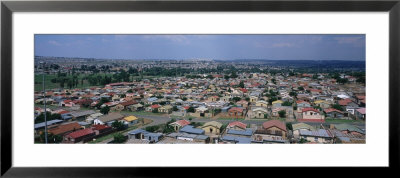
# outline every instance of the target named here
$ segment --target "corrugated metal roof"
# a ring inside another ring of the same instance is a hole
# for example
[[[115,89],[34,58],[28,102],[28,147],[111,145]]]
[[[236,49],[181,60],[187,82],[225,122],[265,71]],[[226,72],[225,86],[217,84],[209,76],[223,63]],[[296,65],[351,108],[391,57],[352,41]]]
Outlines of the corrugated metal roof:
[[[87,115],[93,114],[96,112],[92,110],[86,110],[88,111],[84,111],[74,112],[70,114],[74,117],[79,117]]]
[[[339,124],[335,125],[335,128],[342,131],[345,130],[358,132],[364,134],[365,134],[365,132],[359,128],[355,126],[347,124]]]
[[[63,120],[49,120],[51,121],[47,121],[47,124],[48,126],[54,124],[63,122]],[[34,127],[36,129],[40,128],[45,126],[45,122],[43,122],[41,123],[35,124]]]
[[[229,129],[227,132],[227,134],[242,135],[247,136],[251,136],[253,134],[253,130],[249,128],[245,130],[241,130]]]
[[[182,132],[196,134],[204,134],[205,131],[203,129],[193,128],[193,126],[189,125],[185,125],[187,126],[182,127],[179,132]]]
[[[143,131],[144,136],[157,137],[159,137],[163,135],[162,133],[153,133],[145,131],[144,133]]]
[[[199,135],[194,134],[191,134],[183,133],[178,136],[179,137],[192,138],[194,138]]]
[[[332,136],[328,131],[323,129],[318,129],[320,130],[312,131],[304,130],[300,130],[300,135],[303,136],[309,136],[324,137],[332,137]]]
[[[225,135],[227,136],[223,136],[221,139],[224,141],[232,141],[236,143],[243,144],[247,144],[251,143],[251,138],[239,137],[232,136],[228,135]]]
[[[146,133],[148,132],[142,129],[135,129],[137,130],[130,131],[128,134],[132,135],[142,133]]]
[[[114,113],[110,113],[107,115],[100,116],[98,119],[103,122],[108,122],[124,118],[124,116],[122,114],[115,112]]]
[[[205,139],[209,138],[209,136],[203,135],[198,135],[194,138],[196,139],[203,140],[207,140]]]

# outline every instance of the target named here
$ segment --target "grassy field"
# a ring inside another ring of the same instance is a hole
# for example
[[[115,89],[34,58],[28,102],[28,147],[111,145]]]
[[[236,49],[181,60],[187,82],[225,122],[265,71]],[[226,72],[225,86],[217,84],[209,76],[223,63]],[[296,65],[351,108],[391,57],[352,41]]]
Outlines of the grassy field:
[[[46,74],[45,77],[45,88],[47,89],[51,89],[60,88],[60,84],[58,83],[52,83],[51,80],[55,78],[57,78],[57,74]],[[89,75],[90,74],[79,74],[78,76],[78,80],[79,82],[76,88],[81,89],[95,87],[104,87],[99,85],[96,86],[90,85],[90,83],[86,80],[83,81],[83,84],[81,84],[81,79]],[[34,79],[34,90],[37,91],[42,91],[43,89],[43,85],[42,83],[43,79],[43,75],[41,74],[35,74]],[[147,79],[158,78],[161,76],[143,76],[143,79]],[[105,73],[101,73],[103,74],[93,74],[96,76],[100,75],[103,76],[111,76],[114,74]],[[141,76],[131,76],[130,78],[133,80],[135,80],[141,78]],[[63,88],[67,88],[67,83],[65,83]]]
[[[51,80],[58,77],[57,76],[56,74],[46,74],[45,77],[45,88],[47,89],[51,89],[60,88],[60,84],[58,83],[52,83]],[[43,89],[43,85],[42,83],[43,79],[43,75],[41,74],[35,74],[34,82],[35,82],[34,86],[34,90],[37,91],[42,91]],[[79,82],[76,88],[82,89],[83,88],[98,87],[100,86],[94,86],[90,85],[88,81],[86,80],[83,81],[83,86],[81,83],[81,79],[88,75],[85,74],[82,74],[78,76],[78,80]],[[108,76],[113,74],[97,74],[100,75],[106,75]],[[67,88],[67,83],[65,83],[63,88]]]

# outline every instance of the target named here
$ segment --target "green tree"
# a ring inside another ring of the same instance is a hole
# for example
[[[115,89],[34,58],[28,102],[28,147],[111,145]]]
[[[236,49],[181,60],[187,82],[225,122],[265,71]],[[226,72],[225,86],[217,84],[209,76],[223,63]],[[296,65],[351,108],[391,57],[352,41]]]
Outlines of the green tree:
[[[278,112],[280,118],[285,118],[286,116],[286,111],[284,110],[282,110]]]
[[[341,105],[337,104],[333,104],[332,107],[332,108],[342,111],[344,111],[343,107]]]
[[[211,75],[207,75],[206,78],[211,79],[211,80],[215,78]]]
[[[277,101],[278,100],[277,97],[274,96],[269,98],[268,99],[269,104],[272,104],[273,101]]]
[[[114,121],[111,125],[113,128],[119,131],[126,129],[126,125],[121,121]]]
[[[163,133],[168,133],[166,134],[170,133],[175,132],[175,130],[173,126],[170,126],[170,124],[176,121],[176,119],[172,119],[166,123],[164,129],[163,128]]]
[[[103,115],[104,113],[104,115],[109,113],[110,109],[108,106],[106,106],[102,108],[101,107],[100,111]]]
[[[224,75],[224,78],[225,80],[229,80],[230,76],[228,75]]]
[[[226,128],[228,124],[227,123],[223,124],[220,128],[220,133],[223,133]]]
[[[231,76],[230,74],[230,78],[237,78],[238,76],[235,71],[232,71]]]
[[[282,103],[282,106],[292,106],[292,103],[288,101],[286,101]]]
[[[241,100],[241,98],[239,97],[234,97],[231,99],[235,102],[237,102]]]
[[[299,142],[300,143],[304,143],[308,142],[306,139],[302,138],[301,138]]]
[[[51,114],[50,112],[46,112],[46,120],[48,121],[57,119],[61,119],[61,115],[59,114]],[[43,111],[39,116],[37,116],[35,120],[35,124],[45,122],[44,115]]]
[[[337,79],[337,82],[341,84],[344,84],[348,82],[348,79],[346,78],[341,78]]]
[[[244,82],[242,81],[240,81],[239,86],[240,88],[244,88]]]
[[[124,143],[127,139],[127,137],[120,133],[118,133],[114,135],[114,138],[113,143]]]
[[[189,107],[187,111],[188,112],[195,113],[195,108],[193,107]]]
[[[48,143],[58,143],[62,142],[63,138],[62,136],[58,135],[53,135],[52,133],[48,133],[47,136]],[[43,131],[40,135],[41,142],[43,142],[44,144],[45,140],[45,135]]]
[[[286,128],[289,130],[293,130],[292,125],[291,123],[286,123]]]
[[[293,91],[292,90],[289,94],[290,96],[295,97],[297,96],[297,93]]]
[[[155,125],[153,126],[149,126],[145,128],[146,131],[151,132],[155,132],[159,130],[160,128],[160,126],[159,125]]]

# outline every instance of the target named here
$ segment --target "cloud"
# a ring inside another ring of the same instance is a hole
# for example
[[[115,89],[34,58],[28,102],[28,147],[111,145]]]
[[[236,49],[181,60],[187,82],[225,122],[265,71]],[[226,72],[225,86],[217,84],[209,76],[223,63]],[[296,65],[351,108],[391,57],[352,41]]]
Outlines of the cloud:
[[[273,46],[271,47],[292,47],[296,45],[293,43],[276,43],[271,45]]]
[[[323,38],[321,37],[323,36],[312,36],[310,39],[310,43],[314,44],[317,43],[321,42]]]
[[[357,43],[361,41],[362,37],[336,37],[335,40],[340,44],[353,44]]]
[[[103,43],[110,42],[110,40],[103,38],[101,40]]]
[[[130,36],[128,35],[114,35],[114,39],[117,40],[122,41],[120,40],[125,40]]]
[[[144,34],[143,39],[147,40],[148,39],[152,40],[153,39],[164,39],[169,41],[172,42],[180,44],[189,44],[190,42],[189,38],[187,36],[183,35],[145,35]]]
[[[62,46],[62,44],[56,41],[52,40],[51,40],[47,42],[51,45],[58,46]]]
[[[338,44],[348,45],[352,45],[354,47],[365,47],[365,38],[361,37],[335,37],[337,38],[333,38],[337,41]]]

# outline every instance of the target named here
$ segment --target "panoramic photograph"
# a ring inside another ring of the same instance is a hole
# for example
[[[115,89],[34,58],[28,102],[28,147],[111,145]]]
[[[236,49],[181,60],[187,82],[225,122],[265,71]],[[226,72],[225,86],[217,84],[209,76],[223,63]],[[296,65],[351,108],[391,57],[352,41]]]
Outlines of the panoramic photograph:
[[[41,144],[366,144],[366,34],[110,34],[36,34],[34,38],[34,144]]]

